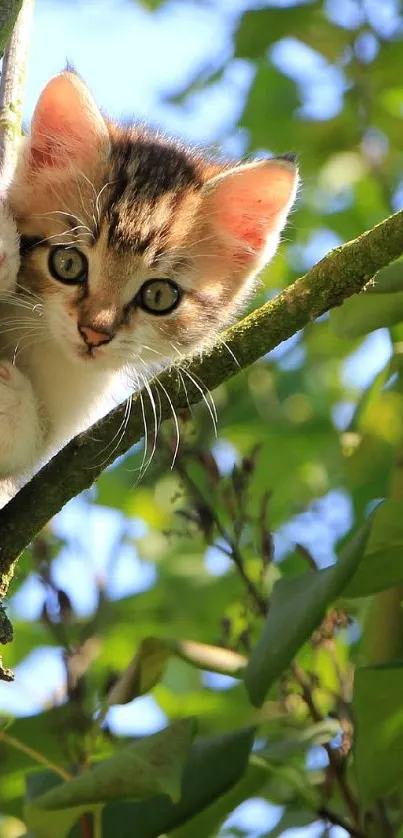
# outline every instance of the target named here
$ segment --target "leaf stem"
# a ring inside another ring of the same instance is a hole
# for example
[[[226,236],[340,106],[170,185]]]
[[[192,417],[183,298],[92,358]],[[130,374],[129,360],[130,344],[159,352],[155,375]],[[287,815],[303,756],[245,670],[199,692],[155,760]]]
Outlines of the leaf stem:
[[[331,824],[339,827],[346,831],[352,838],[365,838],[364,833],[360,830],[358,830],[349,824],[337,813],[331,810],[324,806],[321,806],[317,811],[318,816],[322,819],[329,822]]]
[[[338,759],[330,745],[326,742],[323,746],[326,751],[329,761],[329,765],[335,780],[338,786],[347,808],[350,813],[355,829],[354,834],[350,829],[350,834],[365,837],[360,831],[360,815],[358,803],[349,786],[344,776],[343,765]],[[316,706],[313,696],[311,687],[308,679],[298,664],[294,662],[292,665],[292,672],[302,690],[302,696],[313,720],[319,722],[323,721],[323,717]]]
[[[102,838],[102,809],[101,807],[94,810],[93,815],[93,838]]]
[[[13,736],[11,736],[5,731],[0,729],[0,740],[12,747],[24,753],[34,761],[44,766],[55,773],[66,781],[72,779],[72,775],[50,760],[38,751],[32,748]]]
[[[243,559],[235,540],[231,538],[229,533],[223,525],[219,516],[214,509],[213,504],[208,504],[199,488],[182,465],[178,459],[175,468],[181,478],[191,493],[195,498],[199,498],[208,509],[217,530],[221,536],[227,543],[230,549],[227,553],[228,557],[232,560],[245,586],[252,601],[255,605],[259,615],[264,618],[267,616],[268,604],[266,600],[261,596],[255,585],[249,577],[245,570]]]
[[[89,817],[86,813],[80,817],[80,823],[82,838],[96,838],[95,834],[91,828]]]
[[[34,0],[3,0],[0,4],[0,55],[4,52],[0,82],[0,199],[12,175],[15,163],[17,141],[21,132],[22,110],[22,98],[29,38],[32,20]],[[0,604],[0,642],[9,642],[12,637],[12,627]],[[6,586],[13,573],[15,563],[11,561],[3,579],[0,574],[0,594],[2,585]],[[13,681],[13,673],[3,666],[0,658],[0,680]]]

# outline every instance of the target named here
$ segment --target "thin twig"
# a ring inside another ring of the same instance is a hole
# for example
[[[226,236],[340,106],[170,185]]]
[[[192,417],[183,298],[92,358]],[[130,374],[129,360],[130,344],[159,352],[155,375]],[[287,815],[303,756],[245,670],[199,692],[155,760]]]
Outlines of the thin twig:
[[[175,468],[182,480],[188,488],[195,499],[199,498],[203,504],[207,507],[217,530],[222,538],[229,546],[228,555],[232,560],[251,598],[257,609],[260,616],[265,617],[267,616],[268,605],[266,600],[262,597],[254,584],[246,572],[241,554],[237,545],[230,535],[221,521],[212,504],[208,504],[199,488],[182,465],[178,459]]]
[[[89,817],[87,814],[81,815],[80,822],[81,832],[82,838],[92,838],[92,834],[93,834]]]
[[[310,569],[314,571],[318,571],[318,566],[314,558],[309,550],[303,545],[299,543],[295,543],[295,549],[307,563]]]
[[[317,815],[322,819],[329,822],[332,825],[340,827],[344,830],[353,838],[365,838],[364,833],[349,824],[340,816],[335,812],[331,810],[324,806],[321,806],[317,811]]]
[[[200,502],[208,508],[211,519],[222,538],[228,543],[231,557],[244,584],[248,593],[255,605],[260,616],[267,617],[268,604],[261,595],[245,570],[243,560],[237,545],[231,537],[222,523],[212,504],[208,504],[198,486],[178,460],[175,467],[177,472],[195,500]],[[360,816],[358,804],[343,774],[343,767],[329,744],[325,742],[324,747],[328,756],[330,768],[352,819],[353,826],[348,825],[335,814],[322,807],[318,813],[336,825],[341,826],[348,831],[353,838],[365,838],[360,829]],[[302,695],[314,722],[322,722],[324,718],[316,706],[309,681],[301,668],[295,661],[292,665],[292,671],[302,690]]]
[[[11,682],[14,680],[14,675],[13,671],[9,668],[3,666],[3,662],[2,655],[0,655],[0,681]],[[11,625],[8,620],[7,616],[4,611],[0,605],[0,631],[6,631]],[[12,633],[10,636],[10,641],[12,638]]]
[[[33,18],[34,0],[23,0],[11,37],[3,58],[2,73],[0,81],[0,189],[5,190],[11,179],[15,167],[18,139],[21,133],[23,94],[26,70],[28,50]]]
[[[358,804],[344,776],[342,764],[339,761],[330,745],[326,742],[323,746],[326,751],[329,761],[329,765],[335,781],[336,781],[347,808],[350,813],[355,828],[359,830],[360,826],[360,816]],[[292,671],[302,691],[302,696],[314,722],[323,722],[323,717],[318,709],[314,700],[310,684],[305,674],[295,661],[292,665]]]
[[[2,198],[13,173],[16,157],[18,139],[21,133],[22,111],[22,95],[25,76],[28,46],[33,14],[34,0],[2,0],[0,11],[0,50],[6,47],[3,59],[0,83],[0,198]],[[0,604],[0,641],[7,642],[12,639],[12,627],[4,610]],[[14,678],[11,670],[3,667],[0,658],[0,680],[10,681]],[[8,573],[12,572],[13,562]]]
[[[93,838],[102,838],[102,808],[97,808],[93,813]]]
[[[375,804],[375,809],[378,819],[379,824],[382,830],[382,838],[395,838],[396,833],[389,819],[388,812],[384,800],[380,800]]]

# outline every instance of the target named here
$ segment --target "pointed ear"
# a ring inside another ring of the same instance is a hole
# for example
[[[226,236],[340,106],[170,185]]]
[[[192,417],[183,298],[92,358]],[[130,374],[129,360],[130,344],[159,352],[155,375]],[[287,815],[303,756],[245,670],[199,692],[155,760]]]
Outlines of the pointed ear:
[[[50,80],[42,92],[35,109],[31,125],[31,133],[29,143],[29,163],[36,170],[46,167],[64,167],[69,164],[81,167],[89,164],[98,150],[104,147],[106,154],[109,149],[109,136],[105,121],[90,93],[78,76],[70,72],[63,72]]]
[[[206,183],[202,190],[203,200],[202,211],[206,219],[210,218],[210,226],[237,265],[267,261],[273,256],[278,244],[280,233],[285,224],[290,209],[295,199],[298,185],[298,174],[296,164],[288,158],[275,158],[269,160],[238,166],[215,177]]]

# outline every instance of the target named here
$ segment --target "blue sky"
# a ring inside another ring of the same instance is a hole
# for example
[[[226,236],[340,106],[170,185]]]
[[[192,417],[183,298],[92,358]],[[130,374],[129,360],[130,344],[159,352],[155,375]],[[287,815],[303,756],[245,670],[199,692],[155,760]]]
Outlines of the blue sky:
[[[226,128],[236,111],[236,96],[221,94],[218,107],[214,96],[205,99],[202,107],[192,110],[190,119],[161,103],[162,97],[177,90],[202,67],[219,62],[228,55],[230,47],[228,20],[235,20],[234,3],[220,2],[218,10],[213,5],[182,2],[169,3],[155,14],[151,14],[135,2],[128,0],[87,0],[67,3],[37,0],[26,90],[26,118],[30,117],[39,93],[49,77],[60,71],[69,60],[86,81],[100,105],[108,115],[117,118],[143,119],[160,125],[169,131],[179,132],[197,143],[211,141]],[[233,84],[245,85],[249,74],[246,67],[234,74]]]

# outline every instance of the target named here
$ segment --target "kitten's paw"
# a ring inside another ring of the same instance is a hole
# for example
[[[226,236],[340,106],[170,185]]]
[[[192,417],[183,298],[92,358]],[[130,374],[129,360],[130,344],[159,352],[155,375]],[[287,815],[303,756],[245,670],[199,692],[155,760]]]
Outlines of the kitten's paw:
[[[33,464],[41,438],[41,433],[36,402],[29,379],[24,376],[16,366],[6,361],[0,361],[0,475],[6,477],[20,473],[26,470]]]
[[[7,291],[14,288],[17,275],[20,265],[19,236],[15,221],[4,203],[0,203],[0,291]]]
[[[17,391],[25,388],[30,385],[28,380],[15,365],[8,361],[0,361],[0,413],[3,413],[4,398],[1,390],[2,386],[5,386],[11,390]]]
[[[2,378],[5,383],[6,381],[11,383],[11,371],[8,364],[0,363],[0,378],[1,380]]]

